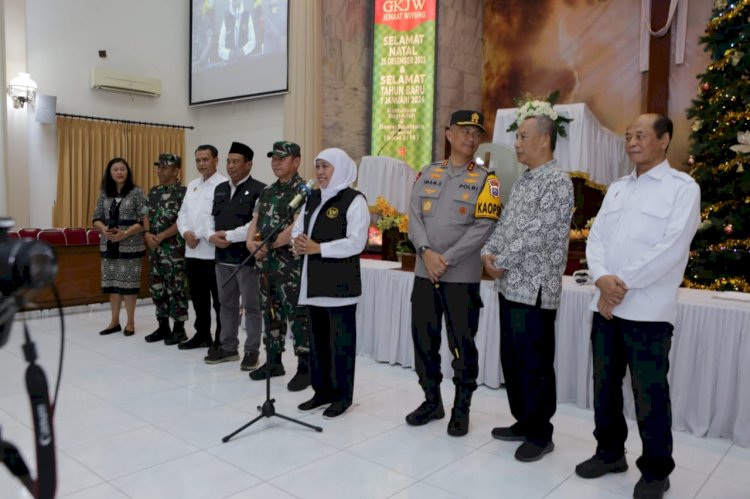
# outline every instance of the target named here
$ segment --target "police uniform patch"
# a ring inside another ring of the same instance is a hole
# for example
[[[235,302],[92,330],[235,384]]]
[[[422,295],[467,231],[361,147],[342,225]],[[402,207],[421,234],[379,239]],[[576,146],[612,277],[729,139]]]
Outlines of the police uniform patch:
[[[499,193],[500,181],[494,173],[489,173],[487,177],[485,184],[477,199],[474,212],[474,218],[489,218],[494,220],[498,220],[500,215],[501,205]]]
[[[429,194],[433,194],[438,192],[438,190],[436,189],[429,188],[425,187],[423,190],[424,193]]]
[[[428,199],[424,200],[422,200],[422,212],[430,212],[432,208],[432,200]]]
[[[326,209],[326,217],[330,219],[334,219],[338,217],[339,216],[339,212],[338,208],[334,207],[333,207]]]
[[[468,211],[466,207],[464,206],[460,206],[458,209],[459,214],[463,216],[466,215],[467,211]]]
[[[462,200],[467,201],[469,198],[469,194],[467,193],[463,193],[463,195],[461,197]]]
[[[497,198],[499,197],[500,187],[500,183],[499,179],[495,178],[488,178],[488,183],[490,187],[490,193],[493,197]]]

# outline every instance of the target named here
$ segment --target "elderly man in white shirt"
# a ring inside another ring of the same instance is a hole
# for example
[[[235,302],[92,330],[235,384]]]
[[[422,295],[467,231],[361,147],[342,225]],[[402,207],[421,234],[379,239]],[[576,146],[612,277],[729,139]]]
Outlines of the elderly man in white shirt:
[[[624,472],[628,467],[624,454],[627,426],[623,413],[622,382],[626,367],[630,370],[643,453],[636,463],[642,475],[634,490],[634,498],[661,498],[670,485],[668,477],[675,465],[672,455],[671,406],[667,376],[669,365],[668,358],[676,315],[677,294],[687,264],[690,244],[700,222],[700,191],[696,182],[688,175],[671,168],[666,156],[673,129],[671,120],[659,115],[648,114],[638,117],[628,128],[625,135],[627,152],[636,167],[632,173],[614,182],[609,189],[589,235],[586,254],[588,264],[597,288],[591,309],[595,311],[592,328],[596,455],[576,466],[576,473],[583,478],[596,478],[611,472]]]
[[[215,246],[208,241],[208,235],[204,228],[207,220],[211,215],[215,187],[228,179],[217,171],[218,161],[218,151],[213,145],[200,145],[195,151],[196,167],[201,176],[193,180],[189,184],[178,215],[177,226],[186,243],[186,271],[196,319],[194,323],[195,333],[193,337],[179,345],[180,350],[211,347],[211,313],[212,301],[216,316],[216,328],[214,344],[219,345],[221,326],[219,317],[220,307],[215,272]]]

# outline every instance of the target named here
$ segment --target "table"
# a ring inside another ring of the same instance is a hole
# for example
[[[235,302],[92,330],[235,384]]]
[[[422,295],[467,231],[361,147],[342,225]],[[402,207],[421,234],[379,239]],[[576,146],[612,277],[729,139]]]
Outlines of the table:
[[[669,377],[671,387],[674,428],[700,436],[725,437],[742,446],[750,446],[750,304],[716,299],[717,293],[697,290],[681,289],[679,293],[678,316],[670,356],[671,367]],[[414,367],[414,357],[410,326],[411,316],[410,298],[413,282],[413,273],[394,269],[398,263],[362,260],[363,299],[357,310],[357,351],[378,361]],[[592,314],[588,309],[594,292],[593,285],[577,285],[570,277],[564,277],[562,298],[556,321],[556,365],[558,402],[573,403],[582,408],[592,408],[593,397],[590,337]],[[481,311],[476,341],[479,352],[479,370],[478,383],[497,389],[503,382],[499,351],[499,307],[492,281],[482,281],[479,291],[485,307]],[[441,344],[442,369],[446,380],[452,377],[447,340]],[[632,394],[627,379],[624,388],[627,413],[633,414]]]
[[[602,125],[587,106],[583,103],[555,105],[554,109],[560,114],[574,120],[566,125],[568,138],[558,137],[556,149],[554,155],[562,169],[569,171],[587,172],[592,181],[607,185],[618,178],[628,174],[632,167],[625,151],[624,137],[613,132]],[[508,126],[515,121],[516,108],[498,109],[494,127],[493,142],[513,147],[515,138],[515,132],[506,132]]]

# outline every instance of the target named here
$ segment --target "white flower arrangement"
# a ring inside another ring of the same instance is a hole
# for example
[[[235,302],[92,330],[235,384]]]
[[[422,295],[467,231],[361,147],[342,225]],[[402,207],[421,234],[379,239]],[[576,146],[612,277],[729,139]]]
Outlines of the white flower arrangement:
[[[571,122],[571,118],[561,116],[553,107],[559,96],[559,91],[555,91],[545,100],[538,100],[527,97],[522,99],[519,103],[519,108],[515,111],[516,120],[508,127],[507,132],[514,132],[527,118],[538,116],[547,116],[555,123],[558,133],[562,138],[567,136],[564,124]]]

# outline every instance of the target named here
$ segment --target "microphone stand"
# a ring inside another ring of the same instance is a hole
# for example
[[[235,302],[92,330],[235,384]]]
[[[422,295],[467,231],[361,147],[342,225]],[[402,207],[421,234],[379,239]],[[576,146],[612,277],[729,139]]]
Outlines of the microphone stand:
[[[222,438],[222,442],[226,443],[233,437],[258,421],[264,417],[269,418],[273,416],[279,417],[283,419],[315,430],[319,433],[323,431],[322,427],[317,426],[277,413],[274,406],[275,400],[271,398],[270,386],[271,374],[270,351],[270,342],[267,337],[265,342],[266,364],[265,362],[266,380],[266,398],[263,404],[257,407],[260,414],[250,421],[229,434]],[[279,233],[290,224],[296,211],[292,209],[288,209],[286,214],[280,221],[262,241],[260,245],[241,263],[237,270],[232,275],[236,274],[263,246],[268,245],[270,249],[270,242],[274,240]],[[268,269],[262,272],[262,283],[266,291],[269,311],[272,319],[275,319],[275,312],[271,295],[270,283],[268,276]],[[270,331],[266,331],[266,335],[270,335]]]

